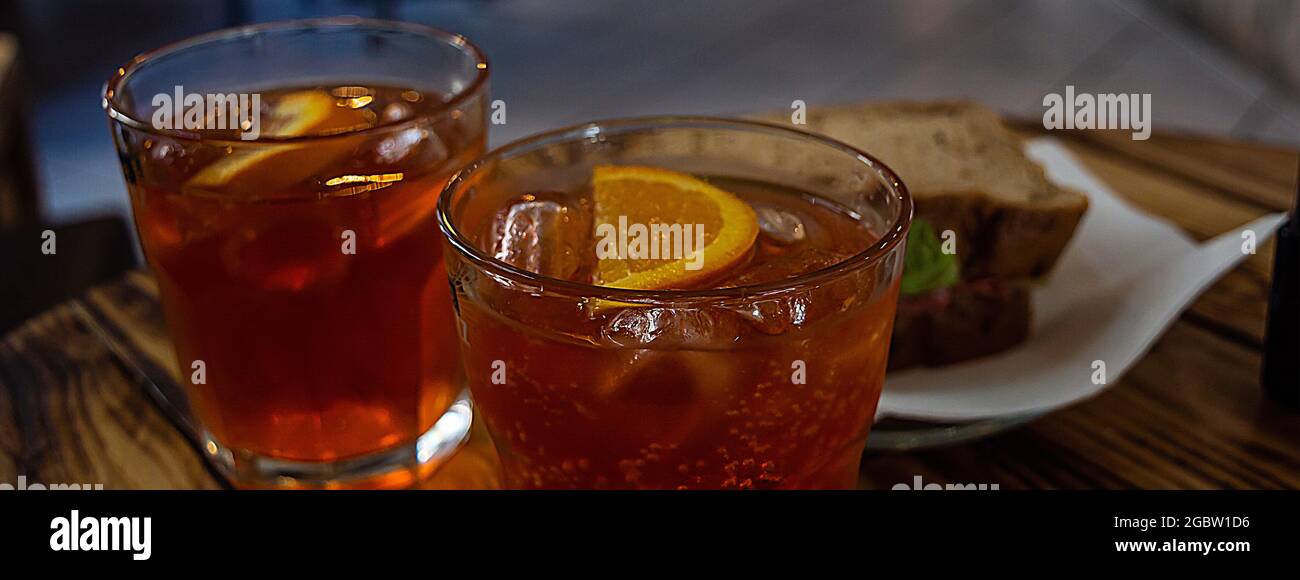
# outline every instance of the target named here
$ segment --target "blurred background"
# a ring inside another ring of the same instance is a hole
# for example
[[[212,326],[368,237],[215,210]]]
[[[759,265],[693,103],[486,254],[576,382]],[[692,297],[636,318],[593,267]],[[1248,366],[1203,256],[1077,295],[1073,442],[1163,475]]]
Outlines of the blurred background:
[[[1155,131],[1206,134],[1293,147],[1300,146],[1300,1],[1279,0],[635,0],[0,0],[0,232],[28,222],[63,228],[105,216],[129,221],[127,196],[100,103],[101,86],[112,70],[139,52],[196,34],[230,26],[274,20],[349,14],[420,22],[463,33],[484,48],[493,64],[492,95],[507,104],[509,123],[491,128],[494,146],[544,129],[594,118],[662,113],[731,114],[785,108],[796,98],[813,105],[869,99],[973,98],[1017,118],[1041,119],[1043,95],[1073,84],[1079,92],[1151,93]]]

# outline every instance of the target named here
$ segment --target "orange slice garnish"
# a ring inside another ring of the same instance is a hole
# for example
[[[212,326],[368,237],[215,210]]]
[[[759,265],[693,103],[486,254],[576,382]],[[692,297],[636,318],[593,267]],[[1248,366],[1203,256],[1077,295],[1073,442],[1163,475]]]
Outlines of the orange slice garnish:
[[[245,146],[233,145],[230,153],[200,170],[187,182],[187,186],[208,190],[214,189],[258,193],[270,193],[291,185],[325,168],[356,145],[355,141],[345,138],[323,140],[309,145],[300,143],[258,143],[252,140]],[[262,115],[259,137],[293,137],[344,132],[368,124],[361,110],[338,106],[336,98],[318,91],[297,91],[277,97]]]
[[[648,231],[658,229],[660,237],[649,236],[650,244],[660,247],[659,256],[649,257],[627,253],[599,257],[594,274],[594,282],[601,286],[630,289],[683,289],[728,269],[748,256],[758,234],[758,224],[754,209],[733,194],[687,174],[656,168],[633,166],[598,166],[593,171],[594,226],[600,243],[602,224],[608,224],[604,231],[617,230],[620,224],[642,224]],[[689,227],[690,236],[674,237],[651,225]],[[669,238],[669,246],[682,245],[678,240],[689,238],[688,246],[664,256],[663,239]],[[703,243],[699,248],[697,232],[701,227]]]

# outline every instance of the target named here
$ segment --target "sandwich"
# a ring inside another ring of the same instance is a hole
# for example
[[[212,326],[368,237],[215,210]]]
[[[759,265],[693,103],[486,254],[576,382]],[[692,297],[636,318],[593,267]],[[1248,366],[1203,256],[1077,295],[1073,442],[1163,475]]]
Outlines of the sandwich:
[[[807,129],[845,142],[876,156],[897,173],[914,198],[915,211],[907,245],[899,306],[890,353],[890,369],[951,364],[1005,351],[1025,341],[1032,327],[1031,292],[1036,282],[1047,276],[1061,255],[1089,204],[1084,194],[1052,184],[1039,166],[1024,155],[1020,141],[992,110],[967,101],[929,103],[897,103],[809,110]]]

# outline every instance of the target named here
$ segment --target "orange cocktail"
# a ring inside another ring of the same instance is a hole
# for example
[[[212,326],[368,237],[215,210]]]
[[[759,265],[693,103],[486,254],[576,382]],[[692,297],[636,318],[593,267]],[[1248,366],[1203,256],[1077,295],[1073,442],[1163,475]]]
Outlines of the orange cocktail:
[[[672,118],[598,123],[544,135],[497,150],[458,176],[440,202],[442,225],[452,248],[447,259],[461,322],[462,351],[477,410],[494,437],[510,486],[547,488],[836,488],[852,486],[884,376],[911,204],[889,169],[844,145],[780,127],[712,119]]]
[[[172,341],[212,458],[239,483],[250,485],[385,485],[409,483],[418,471],[453,448],[465,431],[432,433],[435,424],[453,407],[464,388],[435,212],[436,199],[452,172],[484,151],[485,133],[482,59],[458,36],[406,25],[325,21],[261,27],[251,34],[217,34],[138,60],[110,83],[108,100],[142,248],[156,276]],[[199,125],[159,128],[150,110],[168,82],[177,85],[176,95],[257,95],[253,110],[205,108]],[[441,57],[445,79],[413,77],[402,85],[403,61],[419,55]],[[225,51],[252,55],[246,72],[219,68]],[[287,60],[300,67],[257,78],[261,60]],[[242,118],[242,123],[213,123],[218,113]],[[230,86],[208,81],[229,77]],[[346,54],[355,43],[359,56]]]

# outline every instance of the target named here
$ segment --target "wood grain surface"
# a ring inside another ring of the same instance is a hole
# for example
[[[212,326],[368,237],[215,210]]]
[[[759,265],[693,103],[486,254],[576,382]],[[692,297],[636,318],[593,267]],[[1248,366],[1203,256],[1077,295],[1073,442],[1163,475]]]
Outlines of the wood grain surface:
[[[867,453],[860,470],[862,487],[884,489],[919,476],[927,483],[997,483],[1003,488],[1300,488],[1300,416],[1265,401],[1257,383],[1272,251],[1269,244],[1210,288],[1121,380],[1095,399],[1044,416],[1027,425],[980,441],[924,451]],[[202,461],[193,435],[150,276],[137,272],[33,319],[0,341],[0,481],[96,482],[108,488],[215,488],[227,485]],[[1131,142],[1127,134],[1055,132],[1093,173],[1142,210],[1165,217],[1202,241],[1268,213],[1288,209],[1296,187],[1297,152],[1213,139],[1155,135],[1149,142]],[[423,485],[429,488],[489,488],[498,486],[495,454],[479,427],[466,449]],[[1029,123],[1018,128],[1027,137],[1043,132]]]

